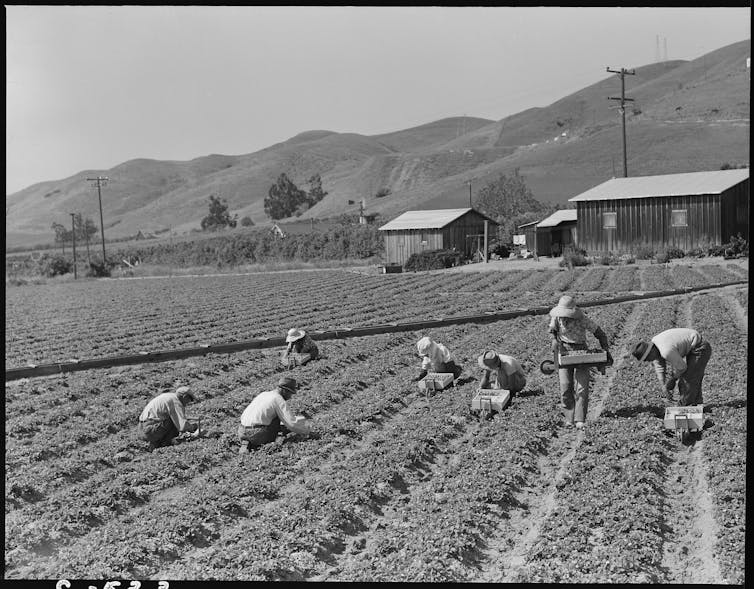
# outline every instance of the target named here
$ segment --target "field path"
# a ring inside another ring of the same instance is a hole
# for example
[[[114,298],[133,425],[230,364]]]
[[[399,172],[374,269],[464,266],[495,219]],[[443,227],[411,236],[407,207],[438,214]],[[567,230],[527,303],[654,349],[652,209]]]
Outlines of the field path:
[[[476,580],[482,582],[515,582],[519,570],[525,566],[528,553],[538,540],[543,523],[558,506],[557,498],[558,490],[568,471],[584,438],[584,432],[573,430],[555,440],[549,453],[541,456],[538,462],[538,471],[533,483],[515,494],[519,508],[510,510],[510,519],[502,524],[508,529],[512,528],[518,537],[511,549],[503,538],[490,538],[481,566],[480,576]],[[592,388],[587,423],[598,420],[610,392],[615,375],[624,362],[632,341],[632,337],[642,314],[642,304],[634,304],[622,328],[618,342],[614,342],[611,350],[616,364],[607,370],[607,379],[597,379]]]

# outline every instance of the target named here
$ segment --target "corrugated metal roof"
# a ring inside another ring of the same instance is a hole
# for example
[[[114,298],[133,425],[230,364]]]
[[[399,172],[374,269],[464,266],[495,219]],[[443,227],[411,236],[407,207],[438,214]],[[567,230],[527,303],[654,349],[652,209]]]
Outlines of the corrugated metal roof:
[[[544,227],[552,227],[564,222],[577,220],[577,209],[562,209],[554,212],[554,213],[537,224],[537,228]]]
[[[743,181],[749,177],[749,169],[739,169],[660,175],[611,179],[589,190],[569,199],[569,201],[587,201],[676,196],[711,194],[718,194]]]
[[[447,225],[473,209],[469,208],[461,208],[459,209],[448,209],[408,211],[400,215],[379,228],[379,230],[431,229],[441,228]]]

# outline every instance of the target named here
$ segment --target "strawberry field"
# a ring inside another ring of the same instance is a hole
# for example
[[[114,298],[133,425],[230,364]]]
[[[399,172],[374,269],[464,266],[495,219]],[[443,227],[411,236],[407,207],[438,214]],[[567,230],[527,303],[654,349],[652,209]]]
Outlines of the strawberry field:
[[[590,308],[585,311],[607,332],[616,365],[594,374],[587,427],[580,431],[561,427],[557,375],[544,376],[537,367],[550,356],[546,317],[525,317],[482,325],[466,324],[432,330],[323,341],[324,359],[290,370],[302,387],[290,402],[293,411],[311,414],[314,433],[308,437],[290,435],[247,455],[239,455],[234,433],[242,410],[256,393],[271,388],[283,373],[275,349],[92,371],[6,383],[6,579],[101,578],[337,581],[676,582],[742,583],[744,579],[747,314],[748,288],[726,288],[708,292]],[[316,330],[555,304],[564,290],[584,301],[633,290],[653,290],[747,279],[744,266],[698,265],[683,271],[657,266],[583,269],[556,271],[368,276],[344,271],[230,277],[162,279],[23,287],[6,292],[6,365],[12,365],[279,335],[294,325]],[[665,401],[650,366],[626,356],[633,342],[674,326],[694,326],[714,348],[702,389],[711,424],[697,441],[685,444],[662,429]],[[207,435],[149,453],[135,434],[135,421],[148,398],[172,387],[177,379],[191,385],[201,397],[187,412],[201,418]],[[519,358],[527,374],[527,386],[503,413],[482,421],[468,409],[479,382],[476,357],[488,347]],[[426,397],[411,380],[420,367],[414,343],[424,334],[448,345],[464,371],[455,387]]]

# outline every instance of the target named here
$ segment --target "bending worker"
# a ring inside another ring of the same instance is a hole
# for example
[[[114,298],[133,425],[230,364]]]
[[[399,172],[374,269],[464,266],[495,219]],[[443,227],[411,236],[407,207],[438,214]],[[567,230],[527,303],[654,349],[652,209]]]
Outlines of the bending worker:
[[[173,439],[183,432],[195,432],[198,436],[199,432],[198,424],[187,420],[185,413],[185,407],[196,400],[194,395],[188,386],[180,386],[173,392],[162,393],[150,400],[141,413],[139,420],[139,436],[150,443],[150,450],[160,447],[172,445]]]
[[[286,433],[290,431],[300,434],[308,434],[311,430],[309,423],[304,416],[293,416],[286,403],[296,391],[297,385],[295,378],[281,377],[275,390],[260,392],[251,402],[242,413],[238,433],[241,444],[240,453],[245,453],[252,449],[274,441],[279,433]]]
[[[451,353],[445,345],[436,342],[425,336],[420,339],[417,343],[417,347],[419,354],[422,358],[421,371],[415,381],[418,381],[425,377],[429,372],[442,373],[452,373],[455,380],[462,372],[462,368],[454,363]]]
[[[701,384],[707,364],[711,356],[711,345],[703,339],[697,330],[686,328],[672,328],[659,333],[648,342],[641,341],[636,343],[631,352],[639,361],[652,362],[663,392],[668,400],[673,400],[673,391],[677,382],[681,406],[699,405],[703,404]]]
[[[286,339],[287,346],[281,358],[281,363],[288,366],[292,359],[296,365],[303,365],[310,361],[319,357],[319,351],[317,346],[310,336],[302,329],[293,328],[288,331]]]
[[[478,359],[478,364],[483,370],[483,374],[480,386],[481,389],[505,389],[510,391],[512,397],[514,397],[516,392],[522,391],[526,384],[526,378],[521,365],[516,358],[507,355],[499,354],[496,351],[491,350],[484,352]],[[494,374],[494,381],[492,377]]]
[[[607,337],[603,330],[580,310],[571,296],[564,295],[550,312],[549,332],[552,338],[551,345],[553,352],[565,352],[579,350],[588,350],[586,339],[586,330],[592,332],[607,355],[608,363],[612,364],[612,358],[608,346]],[[568,427],[575,425],[579,429],[583,428],[587,415],[590,384],[590,365],[560,367],[559,377],[562,405],[564,412],[564,424]]]

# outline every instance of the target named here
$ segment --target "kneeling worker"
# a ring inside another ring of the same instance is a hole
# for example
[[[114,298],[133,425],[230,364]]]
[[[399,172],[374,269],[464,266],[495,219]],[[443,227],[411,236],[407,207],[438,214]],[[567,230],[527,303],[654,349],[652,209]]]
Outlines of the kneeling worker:
[[[705,370],[711,355],[711,345],[703,340],[698,331],[687,328],[672,328],[659,333],[648,342],[640,341],[633,346],[632,355],[640,361],[652,362],[663,392],[669,401],[673,399],[673,391],[677,382],[681,406],[703,405],[701,385]]]
[[[295,378],[281,377],[275,390],[262,392],[255,397],[242,413],[238,433],[241,444],[240,452],[245,453],[252,449],[275,440],[279,432],[287,433],[289,431],[300,434],[308,434],[311,430],[310,425],[304,416],[293,416],[286,403],[296,391],[297,385]]]
[[[286,338],[287,346],[281,358],[281,363],[287,366],[292,360],[297,365],[303,365],[310,361],[319,358],[319,351],[317,346],[310,336],[302,329],[293,328],[288,331]]]
[[[173,439],[183,432],[194,432],[198,434],[198,424],[188,421],[185,414],[185,406],[196,400],[194,395],[188,386],[180,386],[173,392],[163,393],[151,399],[142,412],[139,419],[139,434],[141,438],[149,442],[151,450],[160,447],[172,445]]]
[[[505,389],[510,391],[512,397],[526,386],[526,378],[521,365],[514,357],[497,353],[496,351],[491,350],[486,352],[478,358],[478,364],[483,370],[483,374],[480,386],[481,389]],[[494,372],[494,381],[491,379]]]
[[[419,354],[422,358],[421,371],[415,381],[418,381],[425,377],[429,372],[442,373],[452,373],[455,380],[462,373],[462,368],[454,363],[451,353],[445,345],[436,342],[425,336],[420,339],[417,343],[417,347]]]

